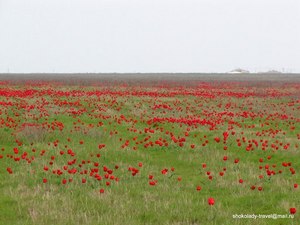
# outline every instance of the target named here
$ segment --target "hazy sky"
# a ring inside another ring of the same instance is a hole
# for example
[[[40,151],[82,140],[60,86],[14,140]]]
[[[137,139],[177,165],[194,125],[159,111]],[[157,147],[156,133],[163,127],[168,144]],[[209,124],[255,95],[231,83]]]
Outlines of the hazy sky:
[[[279,70],[285,69],[291,72],[300,72],[300,0],[0,0],[0,72],[151,72],[226,72],[238,67],[255,71],[274,69]]]

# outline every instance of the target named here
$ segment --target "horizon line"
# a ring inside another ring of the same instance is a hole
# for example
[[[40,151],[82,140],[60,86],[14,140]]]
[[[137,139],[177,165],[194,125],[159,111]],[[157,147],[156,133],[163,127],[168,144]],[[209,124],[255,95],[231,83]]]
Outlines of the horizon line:
[[[26,75],[37,74],[83,74],[130,74],[226,74],[230,75],[253,74],[271,74],[275,75],[286,74],[300,74],[300,72],[270,72],[266,71],[268,72],[0,72],[0,75],[9,75],[7,74],[13,75],[22,74]]]

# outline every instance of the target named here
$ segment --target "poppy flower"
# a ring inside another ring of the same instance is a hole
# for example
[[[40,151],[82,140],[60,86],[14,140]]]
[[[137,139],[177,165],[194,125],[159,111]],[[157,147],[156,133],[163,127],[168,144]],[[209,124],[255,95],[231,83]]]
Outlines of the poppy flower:
[[[219,137],[215,137],[214,139],[218,144],[220,142],[220,138]]]
[[[214,198],[210,197],[209,199],[208,197],[208,204],[210,205],[214,205],[215,203],[215,202]]]
[[[168,169],[164,169],[160,172],[164,175],[166,175],[168,171]]]
[[[8,166],[7,171],[10,175],[11,174],[13,173],[12,169],[9,167]]]
[[[290,214],[295,214],[296,212],[296,208],[290,208]]]
[[[18,154],[19,152],[18,148],[15,148],[13,149],[15,154]]]
[[[259,188],[258,186],[258,190],[261,191],[264,189],[260,186]]]
[[[156,181],[152,181],[154,180],[150,181],[149,180],[149,185],[154,186],[156,185]]]

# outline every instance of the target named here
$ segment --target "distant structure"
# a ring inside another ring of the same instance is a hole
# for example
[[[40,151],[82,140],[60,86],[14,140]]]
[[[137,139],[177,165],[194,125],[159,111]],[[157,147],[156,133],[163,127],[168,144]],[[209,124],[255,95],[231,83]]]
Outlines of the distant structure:
[[[238,68],[236,69],[235,69],[229,72],[229,73],[234,74],[246,74],[250,73],[250,71],[239,68]]]
[[[270,70],[262,73],[273,74],[281,74],[281,72],[276,70]]]

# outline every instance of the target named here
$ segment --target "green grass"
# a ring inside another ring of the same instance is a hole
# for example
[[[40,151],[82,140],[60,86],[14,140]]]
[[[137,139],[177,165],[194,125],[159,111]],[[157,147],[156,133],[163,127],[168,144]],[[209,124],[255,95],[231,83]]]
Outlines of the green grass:
[[[225,120],[217,126],[218,130],[211,130],[206,126],[193,126],[165,123],[148,125],[144,122],[153,117],[183,117],[189,114],[206,118],[202,107],[197,106],[195,112],[185,108],[199,101],[205,101],[205,110],[223,112],[226,108],[215,106],[223,102],[231,102],[239,106],[229,110],[238,113],[248,109],[244,107],[244,99],[233,98],[201,99],[191,96],[177,98],[185,110],[181,112],[160,109],[153,112],[151,108],[154,104],[173,104],[174,98],[159,98],[160,102],[151,97],[120,97],[114,98],[110,96],[100,99],[85,96],[81,98],[73,97],[60,99],[74,102],[79,99],[90,114],[86,113],[79,116],[71,115],[65,112],[70,106],[54,107],[56,96],[45,96],[50,105],[42,106],[46,111],[51,112],[50,116],[34,119],[38,114],[39,110],[28,112],[17,107],[2,110],[3,120],[8,115],[14,118],[14,112],[19,111],[21,115],[15,125],[20,126],[23,122],[50,123],[56,120],[64,123],[64,130],[45,131],[42,135],[42,130],[31,130],[36,137],[32,139],[31,133],[22,133],[6,126],[0,128],[0,148],[4,148],[0,153],[3,157],[0,161],[0,224],[173,224],[297,224],[300,218],[297,212],[294,219],[232,219],[233,214],[288,214],[291,207],[300,208],[300,188],[293,188],[294,183],[300,183],[299,169],[300,165],[297,135],[300,131],[300,126],[293,131],[289,130],[288,122],[295,122],[295,120],[282,121],[278,119],[270,121],[270,125],[261,128],[260,124],[267,121],[267,115],[262,112],[272,103],[277,104],[273,110],[280,112],[280,103],[287,104],[288,99],[254,98],[257,104],[255,113],[260,113],[264,116],[253,120],[234,116],[236,122],[249,125],[256,124],[255,128],[233,127],[236,135],[230,135],[226,145],[228,149],[223,151],[224,143],[215,143],[214,138],[218,136],[222,139],[222,134],[229,127]],[[252,151],[245,151],[247,142],[238,147],[235,140],[244,137],[248,140],[269,140],[269,145],[264,152],[260,146]],[[12,154],[15,147],[19,148],[20,154],[26,152],[35,158],[30,164],[23,160],[16,162],[6,156]],[[78,161],[72,166],[80,171],[89,170],[87,175],[69,175],[62,167],[75,157]],[[111,181],[111,186],[106,186],[102,166],[114,170],[113,175],[119,178],[119,182]],[[160,137],[168,142],[168,147],[150,146],[144,149],[145,142],[141,143],[148,135],[153,143]],[[280,133],[273,138],[268,135],[259,137],[254,134],[258,131],[271,128],[286,131],[286,135]],[[90,169],[94,167],[93,162],[99,162],[99,172],[103,179],[98,181],[89,176]],[[186,137],[183,148],[172,142],[166,131],[173,132],[175,136]],[[110,104],[109,99],[125,105],[118,111],[116,106],[103,106],[107,111],[91,111],[98,108],[97,104]],[[276,140],[284,145],[289,142],[291,147],[287,150],[275,150],[270,147]],[[259,165],[264,167],[267,163],[277,174],[268,179],[264,169],[260,170]],[[10,99],[14,102],[25,101],[25,104],[38,104],[39,96],[31,99]],[[296,174],[292,176],[288,168],[281,166],[282,162],[291,162]],[[148,177],[151,173],[157,181],[156,186],[150,186]],[[132,176],[127,167],[139,168],[139,174]],[[299,110],[287,112],[295,118],[300,118]],[[62,176],[55,175],[51,172],[58,169],[65,171]],[[209,197],[215,198],[215,205],[209,206],[207,201]],[[121,114],[131,121],[118,123]],[[73,177],[73,181],[64,185],[61,180]],[[68,149],[72,149],[77,155],[72,157],[66,153]],[[155,130],[154,134],[143,132],[148,127]],[[143,104],[143,110],[134,109],[135,104]],[[160,174],[163,168],[170,170],[167,175]],[[56,156],[52,166],[48,164],[52,156]],[[6,172],[7,167],[13,168],[13,175]],[[209,180],[206,171],[210,171],[214,179]],[[106,144],[105,148],[98,150],[98,144]],[[130,141],[128,147],[122,148],[126,140]],[[105,120],[101,117],[97,118],[100,114],[111,118]],[[17,146],[16,139],[23,142],[22,146]],[[81,184],[81,178],[87,178],[87,183]],[[224,177],[218,175],[226,167]],[[99,192],[100,188],[106,189],[104,195]],[[46,164],[49,168],[48,172],[42,170]],[[43,177],[49,179],[45,185],[42,181]],[[233,162],[236,157],[240,160],[237,165]],[[245,181],[242,185],[238,182],[240,177]],[[198,185],[202,187],[201,191],[195,190]],[[189,136],[184,136],[189,126]],[[256,189],[260,186],[264,187],[261,192]],[[103,126],[97,127],[98,122],[103,122]],[[191,143],[196,145],[195,149],[190,148]],[[224,155],[228,156],[228,161],[223,160]],[[255,190],[249,189],[253,185],[257,186]],[[202,168],[203,163],[207,163],[207,168]],[[44,155],[40,155],[42,149],[46,151]],[[201,146],[207,139],[208,145]],[[52,145],[58,139],[58,146]],[[133,133],[129,128],[138,129]],[[260,158],[264,159],[263,163],[258,162]],[[139,162],[143,163],[142,167],[137,166]],[[115,165],[119,165],[119,169],[114,169]],[[96,103],[89,107],[89,102]],[[94,128],[87,128],[93,123]],[[99,159],[95,154],[102,154]],[[81,146],[79,140],[85,141]],[[91,162],[83,164],[82,160]],[[258,179],[262,173],[264,178]],[[206,119],[216,119],[212,116]],[[280,175],[277,170],[283,170]],[[270,154],[271,160],[266,159]],[[183,178],[178,182],[177,177]],[[61,156],[61,149],[65,154]],[[16,136],[10,134],[16,132]]]

